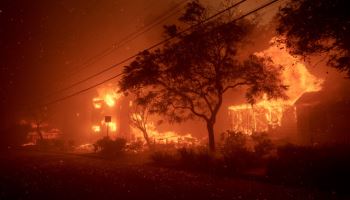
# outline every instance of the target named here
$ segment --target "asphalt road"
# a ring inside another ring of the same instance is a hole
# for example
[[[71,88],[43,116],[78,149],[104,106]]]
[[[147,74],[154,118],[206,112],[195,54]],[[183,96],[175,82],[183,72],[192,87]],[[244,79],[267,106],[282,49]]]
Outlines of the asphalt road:
[[[196,200],[213,199],[276,199],[280,200],[297,199],[337,199],[335,195],[310,190],[270,184],[252,180],[246,180],[235,178],[226,178],[178,170],[159,167],[150,164],[142,158],[130,156],[114,160],[110,160],[70,154],[63,154],[19,151],[0,152],[0,199],[74,199],[78,200],[89,199],[134,199],[151,200],[186,199]]]

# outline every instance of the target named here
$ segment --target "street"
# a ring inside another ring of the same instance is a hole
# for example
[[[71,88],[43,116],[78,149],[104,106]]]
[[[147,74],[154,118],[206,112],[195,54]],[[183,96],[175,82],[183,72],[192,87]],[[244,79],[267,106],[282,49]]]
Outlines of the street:
[[[70,154],[36,152],[14,151],[1,153],[0,158],[2,163],[0,167],[1,179],[1,190],[0,199],[329,199],[331,197],[322,193],[308,190],[273,185],[252,180],[243,180],[235,178],[226,178],[201,174],[178,170],[158,167],[151,164],[145,159],[128,157],[112,160],[107,160],[95,157]]]

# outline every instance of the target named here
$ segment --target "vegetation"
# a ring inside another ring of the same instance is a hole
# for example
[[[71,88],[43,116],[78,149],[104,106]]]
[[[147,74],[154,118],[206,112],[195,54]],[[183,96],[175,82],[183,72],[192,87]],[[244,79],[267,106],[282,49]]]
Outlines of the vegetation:
[[[95,144],[96,152],[98,152],[102,155],[107,156],[117,156],[124,152],[126,145],[126,140],[123,138],[117,138],[114,140],[113,140],[108,137],[104,137],[96,142]]]
[[[245,134],[228,131],[225,134],[227,135],[219,151],[215,154],[210,153],[205,147],[182,148],[168,151],[155,151],[151,156],[152,161],[159,165],[168,167],[192,170],[198,172],[203,172],[217,175],[232,176],[253,176],[265,181],[282,184],[322,189],[328,191],[333,191],[343,194],[347,193],[347,182],[350,178],[350,152],[349,147],[341,146],[299,146],[290,144],[277,147],[273,145],[270,139],[263,133],[256,133],[250,136]]]
[[[271,140],[263,133],[256,133],[251,136],[230,131],[227,131],[223,134],[227,135],[224,140],[222,145],[220,146],[220,150],[214,154],[209,152],[208,149],[202,146],[189,148],[182,148],[170,151],[164,150],[153,153],[151,157],[154,162],[165,165],[173,165],[199,171],[205,171],[218,174],[234,175],[243,174],[252,169],[257,168],[265,167],[269,158],[271,157],[273,148]]]
[[[149,109],[146,104],[143,104],[139,105],[137,104],[133,106],[134,108],[134,109],[130,116],[131,125],[141,131],[145,140],[147,144],[150,149],[152,148],[152,145],[150,139],[148,135],[148,125]]]
[[[240,61],[237,54],[247,36],[255,25],[251,22],[244,20],[236,22],[231,21],[230,15],[218,17],[209,22],[202,23],[202,20],[208,17],[210,11],[196,1],[188,4],[186,12],[180,17],[178,25],[165,26],[165,36],[170,37],[177,37],[167,42],[162,48],[151,51],[144,51],[128,66],[124,67],[124,75],[120,83],[121,91],[133,93],[137,98],[136,102],[146,104],[151,108],[150,112],[165,116],[171,122],[179,122],[190,119],[197,118],[203,120],[206,124],[210,151],[215,151],[214,128],[217,115],[222,105],[224,94],[231,90],[241,87],[245,88],[247,100],[251,103],[266,93],[268,98],[276,98],[284,96],[285,87],[280,79],[280,69],[273,67],[270,59],[251,56],[246,61]],[[197,24],[189,31],[182,31],[186,26]]]
[[[278,17],[279,25],[277,30],[280,35],[284,37],[283,42],[285,42],[293,54],[307,56],[320,54],[328,59],[328,64],[342,71],[348,72],[347,73],[350,78],[350,43],[349,39],[350,31],[350,15],[348,9],[348,1],[344,0],[293,0],[280,10]]]

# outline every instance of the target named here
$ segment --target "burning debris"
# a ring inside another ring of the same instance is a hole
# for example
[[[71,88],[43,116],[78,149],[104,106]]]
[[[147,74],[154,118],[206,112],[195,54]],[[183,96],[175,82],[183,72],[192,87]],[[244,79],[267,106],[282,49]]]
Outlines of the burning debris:
[[[150,140],[152,144],[174,144],[174,145],[179,147],[188,146],[195,146],[200,144],[201,143],[199,139],[195,137],[188,133],[186,134],[180,134],[174,131],[170,131],[162,132],[157,131],[155,127],[152,122],[151,122],[147,128],[148,135]],[[133,136],[134,140],[143,140],[143,135],[140,130],[137,129],[132,127]]]

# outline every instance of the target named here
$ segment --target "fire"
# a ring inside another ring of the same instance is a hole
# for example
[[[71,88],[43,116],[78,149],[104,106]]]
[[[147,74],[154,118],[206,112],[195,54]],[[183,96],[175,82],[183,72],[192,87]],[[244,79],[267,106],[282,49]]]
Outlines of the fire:
[[[114,97],[116,97],[110,94],[106,94],[104,100],[106,104],[110,107],[112,107],[116,104],[115,103]]]
[[[282,46],[272,45],[271,47],[264,51],[255,54],[258,56],[267,57],[271,57],[272,61],[278,66],[283,66],[282,80],[284,80],[284,84],[290,86],[287,92],[288,100],[269,100],[265,97],[254,105],[244,104],[232,106],[229,106],[229,114],[232,119],[231,129],[235,131],[242,132],[248,134],[255,132],[264,132],[281,126],[283,114],[289,109],[295,111],[294,103],[306,92],[312,92],[321,91],[323,80],[320,79],[311,74],[303,63],[298,58],[294,57],[287,52],[286,48]]]
[[[91,127],[92,131],[96,133],[103,132],[107,132],[107,128],[108,128],[108,132],[113,134],[112,137],[115,137],[118,129],[117,116],[116,109],[113,108],[118,104],[118,102],[122,96],[122,94],[118,93],[118,88],[117,88],[110,86],[105,86],[107,87],[100,88],[97,90],[98,94],[98,96],[92,99],[92,102],[94,109],[92,113],[93,119],[93,124]],[[104,121],[105,117],[106,116],[110,116],[112,117],[112,121],[107,123]]]
[[[97,133],[100,132],[101,132],[101,127],[98,125],[93,125],[92,128],[93,132]]]
[[[117,127],[116,122],[112,122],[106,123],[103,122],[102,124],[108,124],[105,126],[108,126],[109,130],[109,131],[116,132],[117,131]]]
[[[200,144],[200,140],[197,138],[188,133],[186,134],[180,134],[173,131],[159,132],[155,127],[153,122],[149,122],[151,123],[148,123],[147,128],[148,135],[152,143],[159,144],[174,144],[177,146],[198,145]],[[135,137],[143,140],[143,134],[137,129],[131,126],[131,128],[133,132]]]
[[[94,98],[93,100],[93,104],[94,108],[99,109],[102,107],[103,100],[102,100],[98,98]]]
[[[117,100],[120,99],[121,95],[120,93],[117,93],[117,90],[106,87],[107,88],[102,88],[98,90],[99,96],[94,98],[93,99],[93,104],[94,108],[99,109],[100,109],[105,105],[109,107],[114,107],[116,103]]]
[[[254,105],[244,104],[236,106],[229,106],[229,115],[231,116],[232,122],[231,129],[235,131],[242,132],[246,134],[250,134],[254,132],[264,132],[270,129],[274,129],[281,126],[282,119],[283,113],[291,107],[287,101],[270,101],[265,99],[261,101]]]

